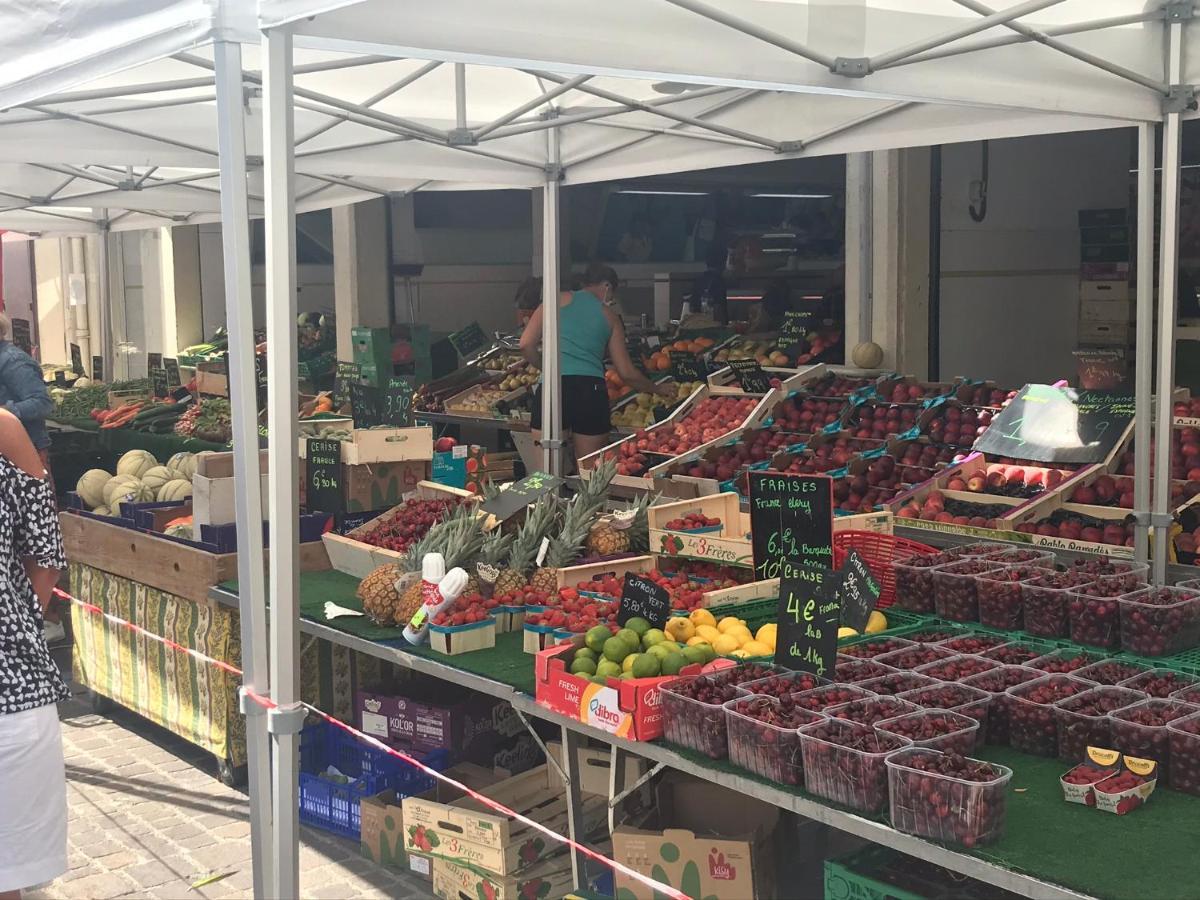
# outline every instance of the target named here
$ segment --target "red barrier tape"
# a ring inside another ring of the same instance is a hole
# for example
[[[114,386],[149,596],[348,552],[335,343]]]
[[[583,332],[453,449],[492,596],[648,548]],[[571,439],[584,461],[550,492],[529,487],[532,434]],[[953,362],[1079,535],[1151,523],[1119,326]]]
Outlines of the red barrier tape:
[[[472,789],[443,773],[427,766],[419,760],[389,746],[369,735],[309,704],[303,703],[304,707],[333,726],[341,729],[360,741],[386,753],[459,790],[496,812],[515,819],[535,829],[548,837],[593,860],[642,883],[671,900],[694,900],[690,896],[598,853],[566,836],[557,833],[537,822]],[[186,647],[103,610],[55,587],[54,595],[72,603],[88,612],[102,617],[112,624],[120,626],[222,670],[229,674],[241,677],[244,673],[235,666],[208,656],[193,648]],[[246,688],[245,695],[266,709],[276,708],[277,703]]]

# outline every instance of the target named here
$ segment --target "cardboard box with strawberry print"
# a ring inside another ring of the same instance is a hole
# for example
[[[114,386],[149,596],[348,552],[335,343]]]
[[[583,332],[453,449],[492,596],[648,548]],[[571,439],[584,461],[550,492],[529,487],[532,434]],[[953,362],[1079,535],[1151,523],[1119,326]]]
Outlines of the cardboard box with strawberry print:
[[[461,900],[466,897],[476,900],[554,900],[568,892],[572,886],[573,880],[570,857],[564,852],[539,862],[512,875],[500,876],[469,866],[438,858],[433,860],[433,890],[436,896],[445,900]]]

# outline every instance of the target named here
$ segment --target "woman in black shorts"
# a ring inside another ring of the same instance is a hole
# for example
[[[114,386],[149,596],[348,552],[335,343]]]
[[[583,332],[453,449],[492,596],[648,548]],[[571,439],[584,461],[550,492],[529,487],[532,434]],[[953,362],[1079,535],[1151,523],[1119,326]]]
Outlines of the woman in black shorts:
[[[564,440],[572,439],[577,460],[607,445],[611,431],[610,412],[604,376],[604,359],[606,351],[625,384],[636,390],[674,396],[674,389],[657,386],[636,368],[629,356],[621,318],[607,305],[615,295],[618,279],[611,267],[592,263],[584,274],[582,290],[559,295],[559,332],[562,411]],[[521,353],[534,365],[542,366],[540,345],[542,333],[543,307],[538,307],[521,336]],[[535,394],[531,428],[535,443],[541,441],[542,386],[540,382]]]

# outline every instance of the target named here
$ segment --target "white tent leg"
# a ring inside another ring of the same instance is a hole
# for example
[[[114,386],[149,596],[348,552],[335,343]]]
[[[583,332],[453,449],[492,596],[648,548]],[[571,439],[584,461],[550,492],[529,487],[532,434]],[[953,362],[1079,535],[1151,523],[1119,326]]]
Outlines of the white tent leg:
[[[250,249],[240,44],[219,41],[214,46],[217,93],[223,254],[224,258],[229,377],[232,414],[234,476],[240,488],[236,493],[239,605],[244,689],[263,695],[269,694],[265,590],[261,530],[263,518],[260,488]],[[242,694],[242,705],[246,720],[254,896],[266,897],[271,878],[270,760],[265,710]]]
[[[845,306],[846,346],[852,349],[862,342],[872,340],[873,333],[872,324],[871,294],[873,275],[873,218],[872,214],[873,154],[869,152],[847,154],[846,161],[845,275]]]
[[[549,129],[547,133],[547,159],[550,171],[543,193],[543,359],[542,436],[545,471],[560,476],[563,471],[560,358],[559,353],[559,211],[559,138],[557,129]]]
[[[1135,554],[1138,561],[1145,561],[1148,555],[1149,512],[1151,507],[1151,455],[1153,403],[1153,301],[1155,167],[1154,162],[1155,140],[1155,125],[1146,123],[1138,126],[1137,221],[1136,330],[1135,381],[1135,443],[1134,506],[1137,518],[1135,529]]]
[[[306,712],[299,704],[298,552],[297,371],[297,342],[295,272],[294,146],[292,40],[289,30],[277,29],[264,34],[262,55],[264,62],[263,92],[266,273],[266,315],[268,350],[268,420],[270,473],[269,508],[271,527],[270,579],[271,595],[271,693],[277,707],[270,712],[270,727],[274,761],[273,800],[276,876],[273,897],[299,897],[298,784],[299,736]]]
[[[99,305],[100,329],[93,339],[95,350],[93,355],[102,357],[104,378],[111,382],[115,377],[113,353],[111,299],[111,248],[112,238],[108,220],[108,209],[93,209],[93,213],[99,221],[103,222],[99,237],[98,257]]]
[[[1164,114],[1162,145],[1161,209],[1159,289],[1160,293],[1159,323],[1154,494],[1151,523],[1154,527],[1153,572],[1155,584],[1165,582],[1171,516],[1169,512],[1171,428],[1177,305],[1179,201],[1180,197],[1181,113]],[[1176,22],[1168,25],[1167,65],[1168,81],[1173,84],[1181,83],[1183,64],[1183,25]]]

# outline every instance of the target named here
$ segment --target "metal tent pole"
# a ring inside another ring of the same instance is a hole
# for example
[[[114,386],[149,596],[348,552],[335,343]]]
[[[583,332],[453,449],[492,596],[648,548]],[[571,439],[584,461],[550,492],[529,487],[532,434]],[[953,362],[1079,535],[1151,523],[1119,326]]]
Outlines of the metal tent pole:
[[[560,150],[558,129],[550,127],[547,131],[547,177],[543,193],[543,356],[542,439],[545,471],[560,476],[563,470],[561,414],[561,389],[559,343],[559,232]]]
[[[269,694],[265,589],[261,532],[263,518],[260,490],[256,389],[247,182],[243,104],[241,47],[236,43],[219,41],[214,44],[217,100],[223,254],[224,259],[229,379],[232,418],[234,475],[239,487],[235,501],[237,536],[242,682],[241,706],[246,722],[254,895],[265,898],[271,879],[270,761],[265,710],[245,696],[247,689],[263,695]]]
[[[1169,511],[1172,404],[1177,303],[1179,197],[1180,199],[1181,111],[1165,111],[1163,119],[1159,290],[1160,294],[1159,319],[1157,398],[1155,421],[1157,438],[1155,448],[1154,492],[1151,523],[1154,527],[1153,572],[1155,584],[1165,582],[1171,516]],[[1167,65],[1168,80],[1172,85],[1182,81],[1183,59],[1183,22],[1168,24]]]
[[[99,353],[93,354],[102,357],[105,377],[111,382],[115,375],[113,353],[111,305],[111,248],[112,238],[107,208],[93,209],[93,213],[101,223],[99,250],[98,256],[99,280],[100,330],[94,339],[99,345]]]
[[[299,736],[307,712],[299,704],[298,520],[297,403],[297,338],[295,248],[293,78],[292,37],[288,30],[278,29],[264,32],[262,56],[264,61],[263,93],[266,274],[266,315],[268,350],[268,419],[270,475],[269,508],[271,525],[270,582],[271,594],[271,687],[275,705],[268,717],[274,759],[273,790],[275,880],[273,896],[283,898],[299,897],[298,786]]]
[[[1151,493],[1153,374],[1154,232],[1155,174],[1154,170],[1155,124],[1143,123],[1137,129],[1137,268],[1136,276],[1135,441],[1134,505],[1137,519],[1135,527],[1135,554],[1137,559],[1144,562],[1148,557]]]

